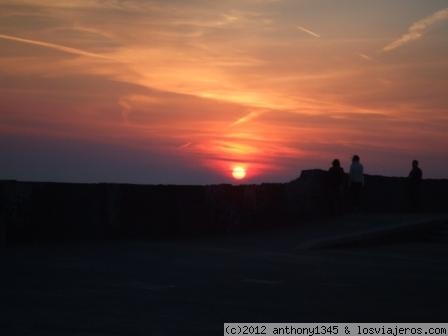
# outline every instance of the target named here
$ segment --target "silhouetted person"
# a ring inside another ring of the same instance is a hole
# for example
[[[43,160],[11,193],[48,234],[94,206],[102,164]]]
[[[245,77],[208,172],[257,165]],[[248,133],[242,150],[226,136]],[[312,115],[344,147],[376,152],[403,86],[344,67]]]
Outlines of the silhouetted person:
[[[352,163],[350,167],[349,178],[349,188],[353,209],[359,209],[361,202],[361,191],[364,184],[364,171],[363,166],[360,162],[360,159],[358,155],[354,155],[352,159]]]
[[[422,171],[419,167],[419,162],[416,160],[412,160],[412,168],[409,174],[408,179],[409,204],[411,211],[417,211],[420,207],[420,187],[423,175]]]
[[[340,214],[342,211],[342,200],[345,175],[343,168],[342,168],[338,159],[334,159],[332,163],[332,167],[329,168],[328,173],[328,193],[330,204],[330,210],[332,214]]]

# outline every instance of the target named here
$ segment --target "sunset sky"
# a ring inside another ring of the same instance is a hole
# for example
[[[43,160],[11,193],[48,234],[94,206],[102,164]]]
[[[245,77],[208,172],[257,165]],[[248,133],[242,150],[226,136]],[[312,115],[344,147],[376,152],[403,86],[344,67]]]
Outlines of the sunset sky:
[[[0,0],[0,179],[48,181],[194,184],[233,183],[232,170],[238,165],[246,170],[245,183],[286,182],[296,178],[302,169],[316,168],[327,169],[334,158],[339,158],[347,171],[352,154],[360,154],[366,173],[399,176],[408,175],[411,159],[419,159],[425,177],[448,177],[448,0],[178,0]]]

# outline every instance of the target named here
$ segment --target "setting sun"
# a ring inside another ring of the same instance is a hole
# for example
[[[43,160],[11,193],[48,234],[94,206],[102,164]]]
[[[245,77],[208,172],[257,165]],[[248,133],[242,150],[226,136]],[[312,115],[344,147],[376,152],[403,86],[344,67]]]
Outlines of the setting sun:
[[[232,171],[232,175],[235,179],[240,180],[245,178],[246,176],[246,170],[245,168],[240,166],[235,166]]]

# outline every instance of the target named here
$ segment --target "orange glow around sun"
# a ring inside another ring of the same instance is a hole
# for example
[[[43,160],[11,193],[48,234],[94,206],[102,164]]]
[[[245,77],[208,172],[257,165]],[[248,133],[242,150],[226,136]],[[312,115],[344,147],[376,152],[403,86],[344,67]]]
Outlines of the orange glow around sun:
[[[246,176],[246,169],[244,167],[240,166],[235,166],[232,171],[232,176],[237,180],[241,180],[245,178]]]

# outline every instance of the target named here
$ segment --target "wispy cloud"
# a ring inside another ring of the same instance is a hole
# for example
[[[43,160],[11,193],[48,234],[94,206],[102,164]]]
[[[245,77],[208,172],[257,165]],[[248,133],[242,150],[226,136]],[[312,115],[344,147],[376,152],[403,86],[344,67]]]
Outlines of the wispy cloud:
[[[72,54],[89,57],[108,59],[110,59],[103,55],[90,52],[79,49],[42,41],[27,39],[15,36],[0,34],[0,39],[8,40],[28,44],[35,45],[52,49],[60,51],[67,53]]]
[[[187,142],[185,143],[184,143],[177,147],[179,149],[186,149],[194,144],[191,142]]]
[[[321,36],[313,31],[301,26],[296,26],[296,28],[303,32],[304,32],[314,37],[318,38],[322,37]]]
[[[437,23],[448,19],[448,8],[445,8],[436,12],[431,15],[424,18],[412,24],[409,28],[407,33],[403,35],[398,39],[390,43],[383,48],[383,51],[386,52],[393,50],[411,42],[419,39],[424,36],[424,35],[431,26]]]
[[[258,117],[267,111],[263,110],[261,111],[253,111],[242,117],[238,119],[231,124],[231,126],[235,126],[246,123]]]
[[[365,60],[370,62],[374,62],[374,59],[370,56],[366,54],[362,53],[358,53],[358,56]]]
[[[106,32],[93,28],[74,25],[75,26],[64,26],[42,30],[48,33],[67,32],[76,32],[92,34],[102,38],[111,39],[114,37],[113,34]]]

